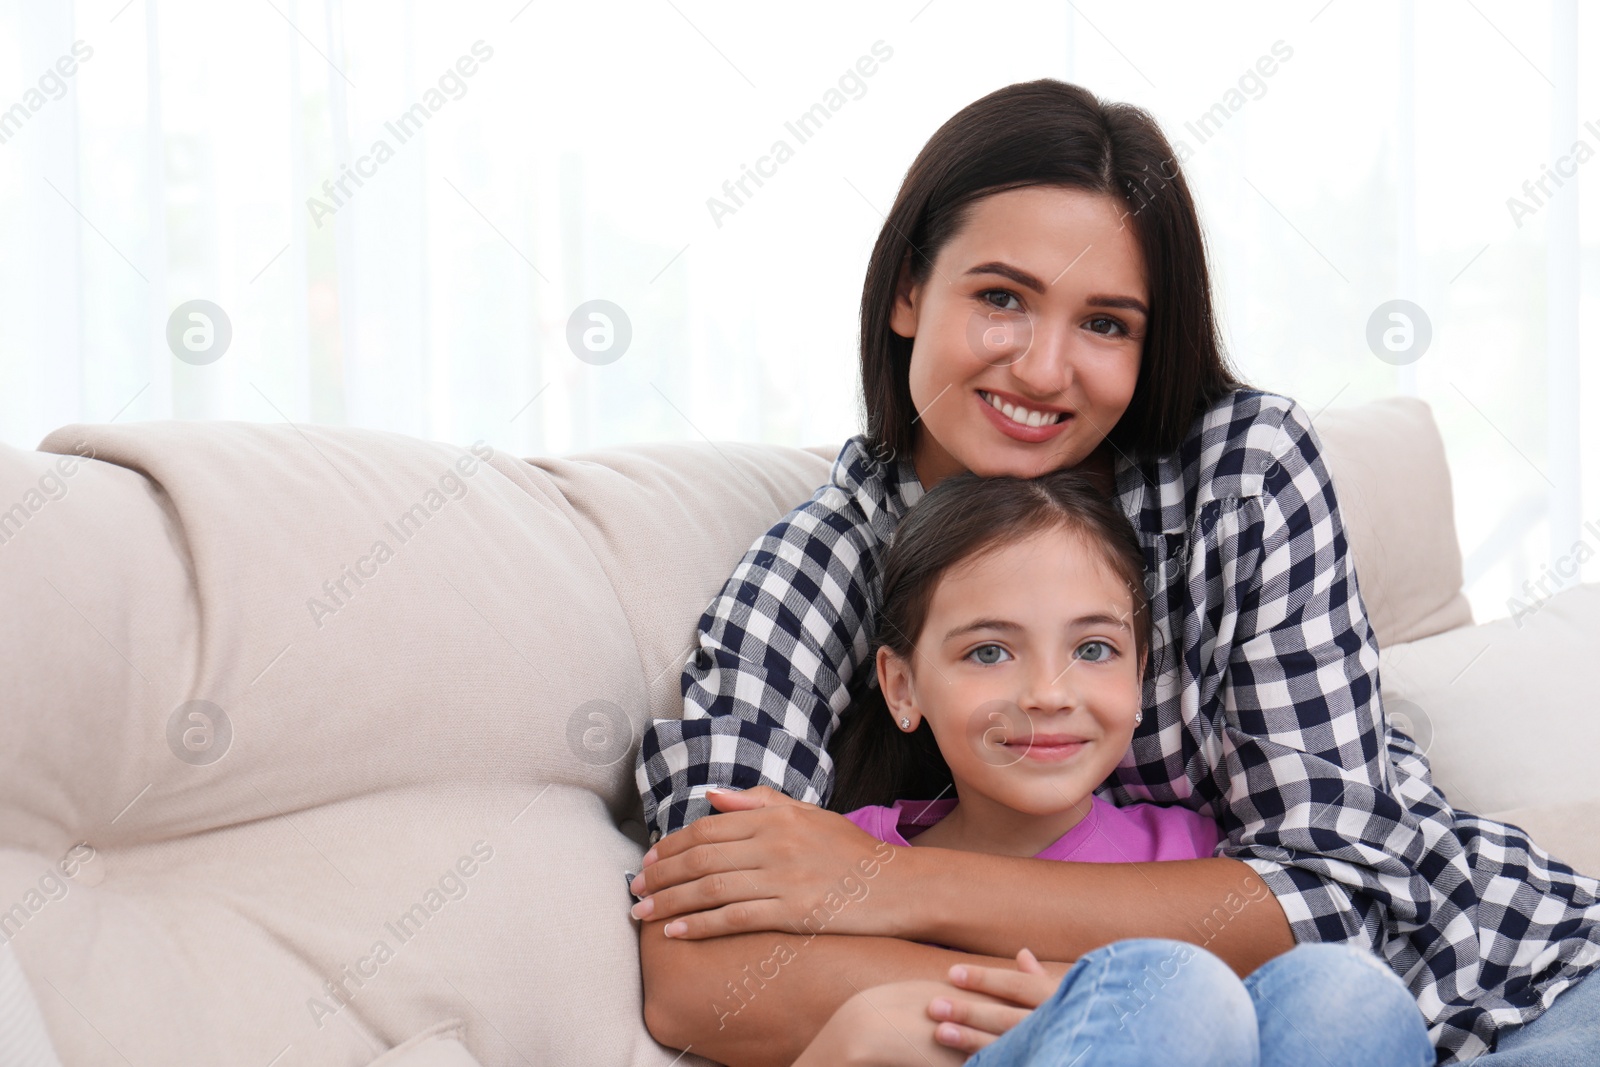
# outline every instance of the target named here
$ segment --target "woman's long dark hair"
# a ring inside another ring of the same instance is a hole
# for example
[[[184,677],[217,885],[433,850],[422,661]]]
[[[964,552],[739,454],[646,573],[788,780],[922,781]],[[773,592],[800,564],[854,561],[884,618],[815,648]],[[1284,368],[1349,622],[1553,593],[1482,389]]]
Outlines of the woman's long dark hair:
[[[880,688],[867,686],[867,678],[875,676],[877,648],[886,646],[910,664],[938,583],[951,568],[994,549],[1052,529],[1074,534],[1130,591],[1136,656],[1150,647],[1151,622],[1145,584],[1145,562],[1135,532],[1125,515],[1080,470],[1062,468],[1028,480],[1007,476],[981,477],[969,471],[939,481],[901,520],[888,551],[883,574],[882,604],[875,627],[870,656],[851,683],[852,701],[827,747],[835,768],[827,809],[845,813],[870,804],[888,805],[899,799],[932,799],[951,789],[952,776],[926,720],[909,734],[896,727]]]
[[[1130,104],[1103,101],[1081,87],[1048,78],[1002,87],[960,110],[935,132],[912,163],[874,246],[866,274],[860,311],[860,346],[863,416],[869,450],[882,460],[913,455],[916,414],[908,384],[912,341],[895,334],[890,326],[902,264],[908,263],[913,281],[926,281],[936,257],[967,221],[974,203],[986,195],[1024,186],[1056,185],[1109,195],[1121,204],[1142,248],[1150,299],[1149,317],[1135,389],[1124,415],[1106,436],[1117,449],[1135,460],[1175,452],[1196,417],[1241,383],[1224,357],[1214,313],[1203,237],[1195,206],[1173,150],[1150,114]]]

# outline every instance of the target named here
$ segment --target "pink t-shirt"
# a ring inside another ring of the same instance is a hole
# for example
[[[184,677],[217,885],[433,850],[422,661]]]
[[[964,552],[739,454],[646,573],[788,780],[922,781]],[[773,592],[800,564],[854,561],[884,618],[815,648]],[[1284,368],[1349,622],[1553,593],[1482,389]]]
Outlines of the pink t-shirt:
[[[1080,862],[1137,862],[1210,858],[1221,837],[1216,821],[1184,807],[1139,803],[1120,808],[1093,794],[1089,813],[1073,828],[1037,854],[1035,858]],[[912,837],[944,818],[959,802],[954,799],[898,801],[892,806],[870,805],[845,814],[847,818],[873,837],[895,845],[909,845],[906,832]]]

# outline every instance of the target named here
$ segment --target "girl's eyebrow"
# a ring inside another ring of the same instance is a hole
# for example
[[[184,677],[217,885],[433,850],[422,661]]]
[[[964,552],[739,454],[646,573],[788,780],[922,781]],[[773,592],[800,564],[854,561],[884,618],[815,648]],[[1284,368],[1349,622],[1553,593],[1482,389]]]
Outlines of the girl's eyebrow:
[[[970,268],[965,275],[984,274],[996,274],[1007,278],[1039,294],[1043,294],[1048,286],[1029,272],[1000,261],[990,261]],[[1148,317],[1148,309],[1143,302],[1133,297],[1095,294],[1088,297],[1086,302],[1092,306],[1116,308],[1136,311]]]
[[[958,637],[981,630],[994,630],[1013,633],[1022,632],[1026,628],[1019,623],[1010,620],[995,618],[980,618],[951,629],[945,636],[944,641],[948,642]],[[1084,628],[1094,626],[1105,626],[1131,633],[1131,627],[1126,619],[1104,613],[1092,613],[1077,617],[1068,624],[1073,628]]]

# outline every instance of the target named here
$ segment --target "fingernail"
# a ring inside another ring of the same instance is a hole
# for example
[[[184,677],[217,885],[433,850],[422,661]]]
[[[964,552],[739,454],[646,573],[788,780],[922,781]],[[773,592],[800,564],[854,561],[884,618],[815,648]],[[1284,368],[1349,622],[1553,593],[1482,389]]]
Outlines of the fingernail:
[[[960,1041],[960,1029],[952,1023],[945,1022],[937,1026],[935,1032],[937,1039],[946,1044],[955,1045]]]
[[[953,1005],[951,1001],[946,998],[940,997],[934,999],[930,1005],[930,1010],[936,1018],[947,1019],[951,1017],[953,1009]]]
[[[646,897],[633,905],[630,909],[630,914],[637,919],[648,919],[653,912],[653,898]]]
[[[656,851],[653,847],[645,853],[642,859],[642,864],[646,866],[656,861],[657,857]]]
[[[951,967],[949,974],[951,981],[956,983],[965,982],[968,976],[967,969],[964,965],[955,965]]]
[[[630,883],[630,890],[637,895],[641,893],[644,886],[644,881],[641,873],[634,877]]]
[[[663,932],[665,936],[672,937],[680,936],[686,932],[687,928],[686,923],[681,921],[676,921],[668,923],[664,928]]]

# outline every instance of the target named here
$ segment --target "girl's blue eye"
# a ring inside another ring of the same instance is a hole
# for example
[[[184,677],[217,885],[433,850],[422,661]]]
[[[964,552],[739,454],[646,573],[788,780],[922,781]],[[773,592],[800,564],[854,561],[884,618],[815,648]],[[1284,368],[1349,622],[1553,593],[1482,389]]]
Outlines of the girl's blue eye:
[[[1101,640],[1091,640],[1079,646],[1080,658],[1090,662],[1102,662],[1114,655],[1115,649],[1108,642]],[[1093,648],[1097,646],[1103,648],[1105,653],[1095,656],[1088,656],[1080,655],[1083,649]]]
[[[1009,653],[999,645],[991,644],[979,646],[968,653],[968,658],[978,657],[980,653],[988,651],[993,651],[1002,653],[1009,657]],[[991,665],[1004,660],[997,660],[978,658],[977,662],[987,665]]]

